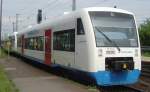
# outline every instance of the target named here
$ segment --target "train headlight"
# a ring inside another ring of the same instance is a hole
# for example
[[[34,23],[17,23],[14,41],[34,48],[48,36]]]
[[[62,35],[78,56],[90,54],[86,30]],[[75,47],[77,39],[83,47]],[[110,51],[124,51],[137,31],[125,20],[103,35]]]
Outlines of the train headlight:
[[[135,57],[138,57],[138,51],[139,50],[135,49]]]
[[[102,49],[99,49],[98,52],[98,56],[102,56],[103,53]]]

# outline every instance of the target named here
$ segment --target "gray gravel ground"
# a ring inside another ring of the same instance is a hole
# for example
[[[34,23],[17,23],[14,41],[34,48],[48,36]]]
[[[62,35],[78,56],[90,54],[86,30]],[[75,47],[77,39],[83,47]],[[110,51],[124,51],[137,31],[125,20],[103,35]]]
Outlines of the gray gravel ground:
[[[77,83],[63,78],[49,73],[34,67],[24,62],[20,59],[18,59],[14,57],[8,57],[10,58],[0,59],[0,63],[4,68],[6,72],[7,73],[9,78],[14,82],[16,86],[20,91],[21,92],[99,92],[95,89],[92,89],[88,87]]]

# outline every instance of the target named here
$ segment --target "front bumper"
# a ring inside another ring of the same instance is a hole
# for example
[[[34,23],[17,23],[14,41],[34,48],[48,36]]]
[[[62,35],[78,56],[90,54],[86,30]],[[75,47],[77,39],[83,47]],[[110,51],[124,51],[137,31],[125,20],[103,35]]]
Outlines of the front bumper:
[[[139,78],[140,74],[140,70],[134,69],[136,70],[124,71],[117,71],[115,72],[111,71],[113,72],[109,71],[102,71],[90,73],[90,75],[94,78],[97,83],[97,85],[104,86],[118,85],[122,85],[133,84],[137,82]]]

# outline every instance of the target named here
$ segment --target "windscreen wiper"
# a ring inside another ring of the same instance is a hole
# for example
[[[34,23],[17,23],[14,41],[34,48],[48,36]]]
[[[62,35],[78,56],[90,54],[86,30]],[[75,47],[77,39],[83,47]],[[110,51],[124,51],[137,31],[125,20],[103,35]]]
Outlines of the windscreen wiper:
[[[117,43],[113,41],[106,35],[97,27],[94,28],[100,33],[110,42],[116,47],[119,52],[120,52],[120,47],[116,44]]]

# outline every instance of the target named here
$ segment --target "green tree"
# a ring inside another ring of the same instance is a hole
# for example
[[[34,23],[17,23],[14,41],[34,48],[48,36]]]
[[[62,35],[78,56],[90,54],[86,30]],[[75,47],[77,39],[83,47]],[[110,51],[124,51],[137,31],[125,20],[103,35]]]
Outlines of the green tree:
[[[150,19],[147,19],[144,23],[140,25],[139,30],[140,39],[142,47],[143,46],[150,46]]]

